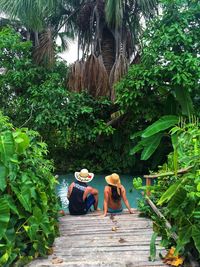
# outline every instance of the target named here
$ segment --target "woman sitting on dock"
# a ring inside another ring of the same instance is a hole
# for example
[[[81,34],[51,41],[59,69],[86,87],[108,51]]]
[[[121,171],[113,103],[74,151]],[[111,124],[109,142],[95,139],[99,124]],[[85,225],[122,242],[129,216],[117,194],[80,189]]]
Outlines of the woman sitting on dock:
[[[121,183],[119,175],[115,173],[105,177],[105,179],[108,184],[109,185],[105,186],[104,193],[104,216],[106,216],[108,212],[109,213],[121,213],[123,209],[122,206],[121,199],[123,200],[129,212],[129,213],[133,213],[130,206],[126,195],[126,191],[124,187]]]

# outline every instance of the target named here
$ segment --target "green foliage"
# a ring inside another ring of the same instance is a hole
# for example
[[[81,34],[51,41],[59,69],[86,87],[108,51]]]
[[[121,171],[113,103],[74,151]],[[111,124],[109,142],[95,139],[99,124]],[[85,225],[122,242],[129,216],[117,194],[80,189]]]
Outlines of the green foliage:
[[[0,112],[0,226],[0,266],[10,266],[15,262],[20,261],[22,266],[26,262],[38,256],[47,254],[48,249],[52,244],[54,239],[57,234],[57,221],[58,201],[55,192],[56,179],[52,174],[53,167],[51,162],[45,159],[47,152],[47,148],[45,143],[41,142],[40,137],[35,131],[30,131],[26,128],[18,129],[14,129],[7,119]]]
[[[165,130],[172,126],[173,126],[178,123],[178,117],[176,116],[172,116],[173,115],[169,116],[165,116],[161,117],[158,121],[155,122],[146,129],[144,131],[141,136],[144,138],[151,137],[149,136],[155,135],[155,134]]]
[[[170,115],[168,116],[162,116],[159,120],[155,122],[144,130],[145,131],[141,131],[136,135],[131,136],[133,141],[136,136],[138,138],[140,135],[142,139],[138,142],[136,146],[131,149],[130,153],[133,155],[138,152],[138,151],[143,150],[141,156],[141,160],[145,160],[149,159],[156,150],[158,147],[163,136],[164,137],[166,133],[163,131],[171,127],[178,123],[179,120],[177,116]]]
[[[176,232],[178,236],[178,240],[172,240],[170,231],[168,231],[163,223],[158,223],[161,221],[151,213],[151,215],[157,226],[155,230],[161,235],[163,244],[167,244],[168,247],[173,245],[176,247],[176,251],[186,256],[189,251],[198,261],[200,258],[200,248],[199,244],[200,228],[200,224],[199,219],[200,209],[199,205],[200,197],[199,191],[200,187],[200,156],[199,158],[200,150],[200,129],[198,119],[190,119],[190,123],[182,123],[181,126],[176,126],[171,129],[171,135],[172,137],[175,133],[177,137],[176,146],[177,158],[179,169],[185,168],[189,168],[187,172],[183,172],[180,176],[174,166],[174,151],[169,154],[167,163],[163,165],[159,172],[161,174],[158,178],[157,183],[151,187],[151,197],[153,201],[159,205],[159,209],[172,226],[172,232]],[[169,171],[175,174],[169,175]],[[165,175],[166,171],[168,174]]]
[[[138,190],[139,189],[143,188],[142,187],[142,180],[139,176],[138,178],[134,178],[133,181],[133,187]]]
[[[162,0],[162,14],[149,23],[142,42],[141,58],[139,64],[135,64],[131,66],[126,76],[116,86],[117,102],[123,112],[128,114],[132,120],[131,126],[134,125],[130,130],[132,137],[132,147],[129,154],[133,155],[142,151],[141,159],[146,160],[153,156],[151,160],[154,167],[159,164],[159,160],[163,160],[171,148],[168,137],[166,137],[165,130],[169,129],[178,122],[177,116],[191,116],[191,114],[199,114],[199,109],[200,105],[199,101],[200,77],[200,65],[199,56],[200,52],[199,45],[200,33],[199,29],[200,25],[199,13],[200,9],[200,3],[197,1],[177,1],[179,0],[167,1]],[[140,131],[145,129],[141,140],[135,135],[136,129]],[[174,165],[176,165],[176,150],[174,153]],[[163,132],[163,137],[160,136]]]
[[[198,108],[197,102],[199,101],[199,80],[200,76],[199,49],[198,41],[200,37],[199,28],[199,14],[200,4],[196,1],[187,1],[183,2],[175,1],[164,1],[163,11],[163,15],[159,17],[149,25],[144,38],[141,62],[137,65],[133,65],[130,69],[128,74],[125,79],[120,82],[117,86],[118,102],[124,110],[135,109],[134,113],[136,116],[139,112],[144,113],[143,109],[149,111],[149,105],[154,104],[158,109],[163,102],[162,114],[168,114],[173,111],[171,114],[184,114],[188,115],[193,113],[193,106],[195,103],[195,112]],[[157,103],[154,102],[157,98]],[[150,108],[154,107],[151,105]]]
[[[6,70],[0,77],[0,104],[4,113],[11,118],[16,127],[25,126],[37,130],[48,145],[50,151],[50,155],[55,161],[57,168],[68,171],[80,168],[82,164],[92,166],[96,165],[99,160],[99,153],[104,162],[108,151],[106,150],[101,153],[97,152],[97,146],[103,148],[102,143],[113,134],[114,129],[105,122],[110,119],[111,107],[110,101],[103,99],[94,99],[85,92],[81,93],[70,92],[65,88],[66,80],[67,68],[62,62],[58,62],[51,70],[34,65],[31,59],[31,44],[26,42],[22,42],[20,36],[11,29],[4,28],[0,32],[0,57],[4,59],[0,61],[1,67]],[[110,154],[110,161],[106,162],[104,166],[96,166],[99,171],[103,170],[107,163],[111,171],[114,160]],[[101,142],[96,142],[96,138],[101,139]],[[23,139],[20,135],[18,140]],[[115,166],[119,165],[119,160]],[[20,143],[17,148],[20,149]]]
[[[123,13],[123,4],[121,0],[117,1],[113,0],[108,0],[107,2],[106,0],[105,11],[106,19],[109,26],[110,26],[117,29],[118,28],[122,25]]]
[[[150,257],[151,261],[154,261],[156,257],[156,246],[155,242],[156,244],[156,239],[158,235],[156,234],[158,233],[153,233],[152,238],[151,236],[150,249]]]

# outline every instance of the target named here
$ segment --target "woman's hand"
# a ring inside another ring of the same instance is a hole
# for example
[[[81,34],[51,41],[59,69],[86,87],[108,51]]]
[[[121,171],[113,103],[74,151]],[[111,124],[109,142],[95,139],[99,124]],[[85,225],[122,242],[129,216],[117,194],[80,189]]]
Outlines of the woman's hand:
[[[133,214],[134,212],[131,208],[129,211],[130,214]]]

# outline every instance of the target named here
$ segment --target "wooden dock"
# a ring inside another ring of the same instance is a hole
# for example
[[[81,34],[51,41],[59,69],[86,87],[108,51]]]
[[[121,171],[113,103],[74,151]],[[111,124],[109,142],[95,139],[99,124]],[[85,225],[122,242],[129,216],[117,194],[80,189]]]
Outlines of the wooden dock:
[[[135,210],[134,214],[129,214],[125,211],[123,214],[112,216],[103,217],[101,212],[95,212],[80,216],[74,216],[66,215],[60,218],[60,237],[56,238],[53,249],[53,254],[46,259],[38,259],[27,265],[30,267],[81,267],[94,267],[98,266],[105,267],[163,267],[169,266],[162,263],[158,256],[159,252],[165,254],[164,250],[157,245],[157,256],[154,262],[149,261],[150,249],[150,242],[153,231],[152,228],[152,222],[145,218],[139,216],[139,212]]]

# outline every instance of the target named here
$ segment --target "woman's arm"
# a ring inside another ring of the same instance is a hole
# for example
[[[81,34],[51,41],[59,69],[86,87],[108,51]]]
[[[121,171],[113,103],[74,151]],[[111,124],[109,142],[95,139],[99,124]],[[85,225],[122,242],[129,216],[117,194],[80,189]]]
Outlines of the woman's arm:
[[[105,186],[104,193],[104,216],[106,216],[108,211],[108,191],[106,187]]]
[[[67,197],[69,201],[69,199],[74,185],[74,181],[68,188]]]
[[[132,215],[133,211],[131,209],[130,204],[129,206],[129,202],[126,195],[126,191],[124,187],[122,185],[121,190],[122,194],[122,198],[130,214],[131,213]]]

